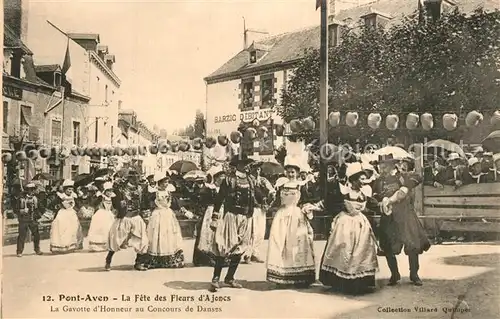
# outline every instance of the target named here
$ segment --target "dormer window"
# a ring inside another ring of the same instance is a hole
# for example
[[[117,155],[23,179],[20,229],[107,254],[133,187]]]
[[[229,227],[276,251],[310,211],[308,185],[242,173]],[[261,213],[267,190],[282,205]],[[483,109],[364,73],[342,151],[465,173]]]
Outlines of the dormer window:
[[[456,4],[454,1],[450,0],[424,0],[424,8],[423,8],[425,16],[428,19],[435,21],[439,20],[444,12],[447,12],[451,10]]]
[[[330,24],[328,27],[328,36],[329,46],[330,46],[334,47],[339,45],[340,43],[340,25],[335,23],[334,24]]]
[[[249,63],[252,64],[256,63],[257,61],[257,52],[256,50],[252,50],[251,52],[250,50],[250,56]]]
[[[369,13],[361,17],[364,21],[364,23],[367,28],[371,28],[374,29],[380,26],[385,26],[385,24],[393,18],[390,15],[379,12],[372,9],[371,8],[370,13]]]
[[[54,86],[56,87],[60,87],[62,84],[62,76],[60,72],[59,71],[55,71],[57,72],[54,72]]]

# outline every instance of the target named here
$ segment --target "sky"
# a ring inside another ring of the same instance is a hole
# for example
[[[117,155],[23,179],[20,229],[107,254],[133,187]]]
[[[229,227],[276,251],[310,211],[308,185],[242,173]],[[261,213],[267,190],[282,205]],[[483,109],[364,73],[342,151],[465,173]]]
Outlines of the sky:
[[[108,45],[110,53],[116,55],[116,62],[113,67],[122,82],[121,93],[123,108],[136,110],[139,119],[150,126],[157,125],[170,133],[194,122],[196,110],[205,111],[205,83],[203,79],[243,49],[243,17],[245,17],[247,27],[267,31],[271,35],[287,32],[319,24],[320,19],[319,10],[315,12],[315,0],[241,0],[169,1],[165,0],[149,1],[112,0],[102,1],[83,1],[75,0],[65,1],[29,0],[30,10],[43,14],[49,20],[67,32],[92,33],[100,34],[101,43]],[[340,7],[350,0],[339,2]]]

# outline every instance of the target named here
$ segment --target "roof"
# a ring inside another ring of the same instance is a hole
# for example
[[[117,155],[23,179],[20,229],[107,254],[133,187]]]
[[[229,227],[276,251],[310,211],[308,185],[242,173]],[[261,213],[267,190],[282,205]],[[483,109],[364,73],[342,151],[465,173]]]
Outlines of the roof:
[[[320,45],[320,27],[317,26],[269,37],[259,41],[253,46],[257,49],[264,48],[270,48],[262,57],[258,55],[258,59],[256,63],[249,64],[248,50],[242,50],[215,71],[205,78],[205,81],[211,81],[224,79],[253,70],[262,69],[269,67],[290,64],[295,62],[304,57],[306,49],[319,49]],[[337,15],[329,17],[330,23],[348,22],[350,20],[354,23],[358,23],[362,17],[372,13],[376,13],[386,16],[393,17],[387,25],[398,23],[403,17],[413,15],[417,10],[418,2],[406,0],[381,0],[356,7],[340,11]],[[499,9],[498,0],[455,0],[454,2],[461,12],[470,13],[481,7],[488,11]]]
[[[67,34],[71,39],[76,40],[95,40],[96,42],[100,42],[100,38],[99,34],[91,33],[69,33]]]
[[[60,65],[56,64],[52,64],[48,65],[35,65],[35,70],[37,73],[54,72],[59,70],[60,72],[61,68]]]
[[[32,55],[33,53],[23,42],[20,38],[8,25],[4,25],[4,48],[12,48],[21,49],[27,54],[28,54]]]

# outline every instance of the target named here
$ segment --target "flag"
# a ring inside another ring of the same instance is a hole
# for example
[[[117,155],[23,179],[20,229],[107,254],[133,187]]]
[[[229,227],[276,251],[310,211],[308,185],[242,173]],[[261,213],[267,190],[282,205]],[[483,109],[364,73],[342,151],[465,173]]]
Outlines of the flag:
[[[71,63],[69,47],[69,37],[68,39],[67,46],[65,55],[62,67],[62,74],[66,76],[67,72],[69,71],[71,67]]]
[[[321,7],[321,5],[323,0],[316,0],[316,10]]]
[[[65,96],[69,96],[70,95],[72,91],[71,70],[71,61],[69,47],[69,38],[68,36],[67,42],[67,46],[63,63],[62,68],[61,70],[63,79],[62,84],[65,88]]]

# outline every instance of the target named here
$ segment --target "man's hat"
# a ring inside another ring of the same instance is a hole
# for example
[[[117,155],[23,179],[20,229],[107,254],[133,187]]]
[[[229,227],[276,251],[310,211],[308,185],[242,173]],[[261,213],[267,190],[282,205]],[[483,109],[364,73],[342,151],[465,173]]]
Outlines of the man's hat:
[[[62,185],[63,188],[68,187],[74,187],[74,181],[67,179],[65,180],[64,181]]]
[[[242,155],[234,155],[231,159],[229,163],[230,166],[245,166],[250,164],[254,162],[252,159],[248,158],[248,156],[244,154],[240,154]]]
[[[30,182],[23,187],[26,189],[32,189],[36,188],[36,185],[32,182]]]
[[[389,154],[379,155],[378,158],[377,162],[378,164],[383,163],[394,163],[398,162],[398,160],[394,158],[393,154],[391,153]]]
[[[149,180],[154,179],[154,174],[151,174],[147,176],[146,179]]]

